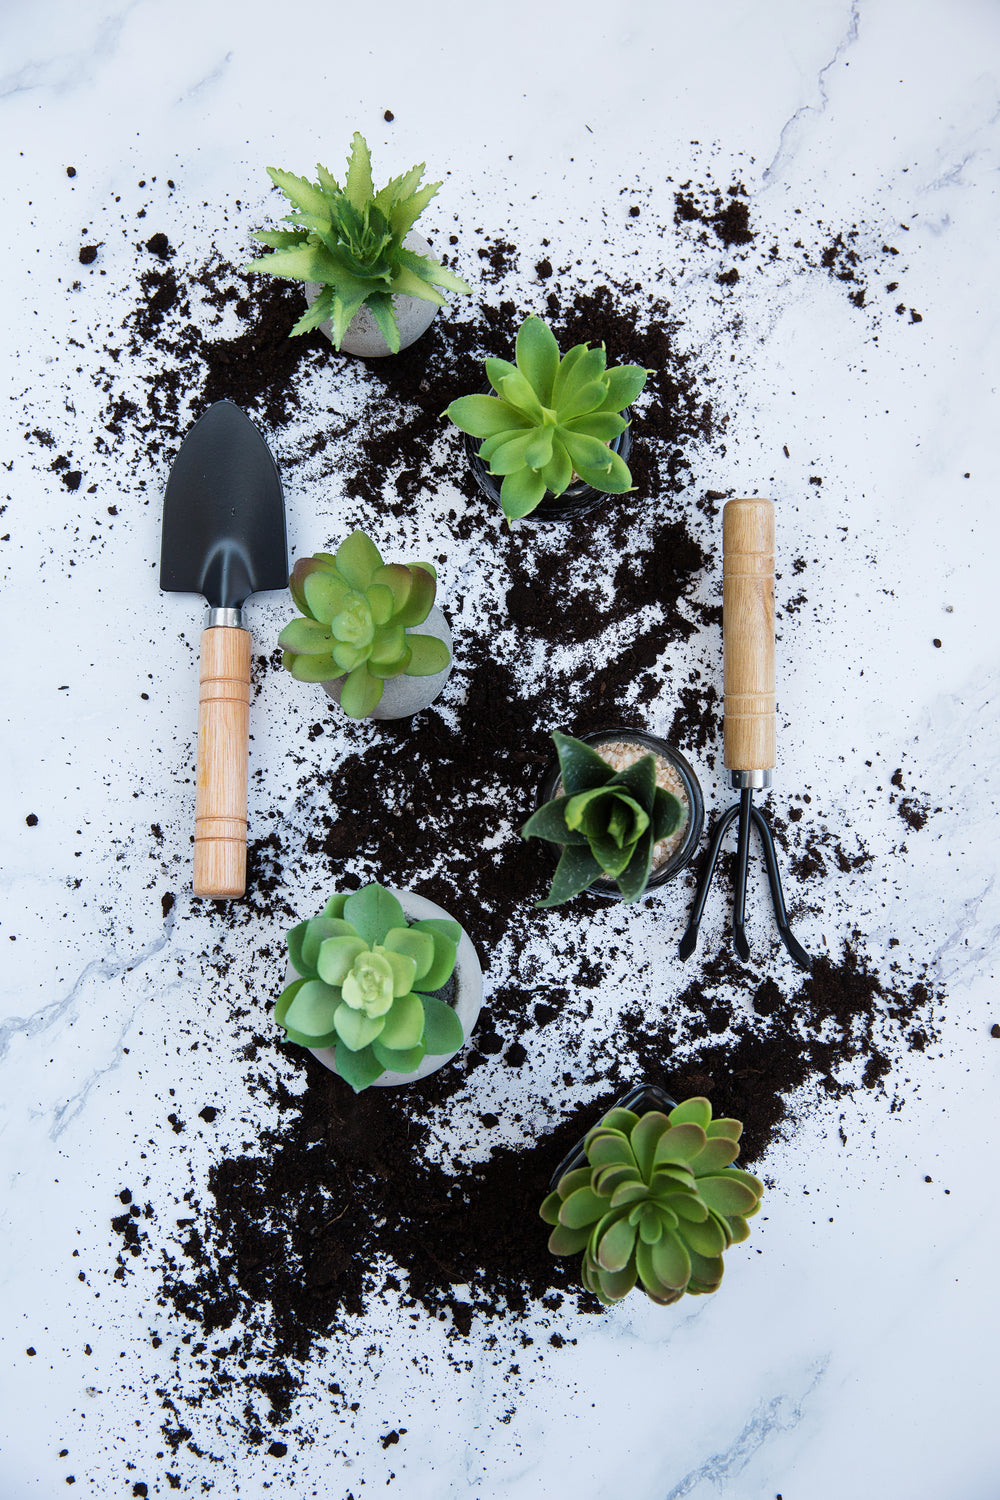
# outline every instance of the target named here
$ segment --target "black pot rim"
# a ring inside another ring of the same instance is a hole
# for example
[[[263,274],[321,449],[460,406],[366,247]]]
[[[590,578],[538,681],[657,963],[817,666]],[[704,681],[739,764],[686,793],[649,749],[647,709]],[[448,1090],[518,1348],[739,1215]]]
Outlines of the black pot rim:
[[[609,500],[622,498],[595,489],[579,479],[558,497],[547,491],[537,507],[527,515],[518,519],[531,524],[552,524],[565,523],[589,512]],[[469,463],[478,486],[487,499],[500,505],[500,486],[478,454],[483,440],[464,433],[465,447]],[[632,448],[632,406],[623,409],[621,414],[630,424],[610,446],[627,462]],[[486,386],[481,394],[496,395],[491,386]]]
[[[677,749],[661,738],[643,730],[627,727],[617,727],[576,736],[584,743],[595,746],[612,741],[632,742],[648,748],[671,764],[684,783],[689,805],[689,825],[685,838],[673,855],[651,874],[644,890],[648,891],[662,885],[690,863],[700,843],[704,822],[704,800],[700,784],[690,763]],[[561,773],[557,757],[548,767],[540,783],[536,801],[536,809],[552,799]],[[605,899],[622,900],[621,892],[613,881],[601,876],[586,889]]]
[[[643,1115],[658,1109],[666,1113],[677,1106],[677,1102],[661,1086],[643,1081],[609,1107],[631,1109],[637,1114]],[[554,1192],[561,1178],[569,1171],[588,1164],[584,1148],[586,1133],[563,1159],[552,1175],[549,1188],[550,1192]],[[642,1109],[635,1108],[644,1098],[648,1101]],[[601,1120],[610,1110],[604,1110],[600,1116]]]

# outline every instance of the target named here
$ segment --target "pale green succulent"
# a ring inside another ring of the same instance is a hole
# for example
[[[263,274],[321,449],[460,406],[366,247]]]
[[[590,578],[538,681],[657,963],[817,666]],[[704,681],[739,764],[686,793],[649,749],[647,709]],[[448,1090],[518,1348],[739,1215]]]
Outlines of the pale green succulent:
[[[319,553],[295,563],[288,583],[293,599],[304,617],[291,621],[279,635],[283,664],[298,681],[325,682],[345,677],[340,696],[341,707],[352,718],[365,718],[382,699],[384,681],[402,675],[427,677],[445,669],[451,658],[447,645],[433,636],[409,633],[411,628],[426,621],[436,595],[436,574],[431,563],[385,564],[370,537],[358,529],[342,542],[335,555]]]
[[[400,336],[391,298],[399,293],[442,306],[445,300],[436,287],[467,294],[472,289],[456,274],[433,259],[404,248],[403,240],[442,183],[422,185],[423,162],[374,192],[369,148],[360,133],[354,133],[343,189],[325,168],[317,165],[318,183],[269,166],[266,171],[294,206],[285,219],[294,229],[257,232],[253,237],[272,248],[272,253],[250,262],[244,269],[321,285],[319,295],[290,331],[300,335],[332,318],[334,346],[339,350],[350,321],[363,304],[370,310],[391,352],[399,352]]]
[[[655,1303],[670,1304],[684,1295],[715,1292],[723,1277],[723,1251],[749,1236],[748,1218],[757,1212],[764,1185],[753,1175],[730,1165],[739,1154],[740,1121],[713,1118],[709,1100],[697,1096],[677,1106],[667,1115],[654,1110],[640,1116],[625,1108],[613,1108],[585,1138],[586,1165],[566,1172],[541,1206],[541,1218],[554,1227],[548,1245],[557,1256],[583,1251],[581,1278],[584,1286],[608,1306],[622,1299],[637,1283]]]
[[[477,394],[457,398],[445,413],[462,432],[483,440],[478,454],[493,476],[503,476],[500,494],[502,508],[509,522],[532,513],[548,491],[560,497],[577,476],[602,493],[619,494],[629,491],[633,484],[627,464],[610,446],[630,425],[620,414],[642,390],[649,372],[638,366],[619,366],[607,370],[605,346],[574,345],[561,359],[556,338],[540,317],[528,316],[516,334],[515,363],[487,357],[484,368],[495,395]]]
[[[463,1028],[454,1010],[434,994],[446,985],[454,972],[461,929],[453,920],[434,918],[408,923],[398,898],[375,882],[352,894],[334,894],[320,916],[299,924],[286,935],[290,959],[299,977],[285,988],[275,1005],[275,1018],[291,1041],[310,1048],[335,1047],[336,1072],[359,1093],[387,1070],[409,1074],[418,1067],[426,1054],[452,1053],[464,1044]]]

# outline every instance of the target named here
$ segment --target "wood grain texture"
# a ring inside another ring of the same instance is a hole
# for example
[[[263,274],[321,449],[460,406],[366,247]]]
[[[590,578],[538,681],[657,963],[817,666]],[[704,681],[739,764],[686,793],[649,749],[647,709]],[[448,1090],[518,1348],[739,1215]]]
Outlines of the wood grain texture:
[[[768,499],[734,499],[724,506],[723,520],[724,747],[724,764],[728,770],[768,770],[776,765],[776,718],[774,629],[774,504]]]
[[[239,627],[211,627],[202,632],[201,647],[193,889],[196,896],[227,898],[243,896],[246,886],[247,791],[251,638],[249,632]]]

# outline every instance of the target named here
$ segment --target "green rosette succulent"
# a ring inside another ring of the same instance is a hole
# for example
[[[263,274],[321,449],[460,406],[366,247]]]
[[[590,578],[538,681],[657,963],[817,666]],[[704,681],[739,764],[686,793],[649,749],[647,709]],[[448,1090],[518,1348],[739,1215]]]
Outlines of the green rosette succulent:
[[[723,1251],[749,1236],[748,1219],[758,1211],[763,1185],[756,1176],[730,1165],[738,1155],[742,1123],[732,1119],[713,1119],[710,1101],[698,1096],[678,1105],[667,1115],[655,1110],[640,1116],[628,1109],[613,1108],[587,1136],[584,1145],[588,1165],[566,1172],[541,1206],[541,1218],[553,1227],[548,1247],[556,1256],[583,1252],[581,1271],[582,1284],[606,1305],[614,1305],[638,1284],[653,1301],[666,1306],[684,1295],[715,1292],[723,1279]]]
[[[345,677],[339,701],[350,718],[365,718],[381,700],[384,680],[402,675],[429,676],[445,669],[451,658],[447,645],[433,636],[408,633],[409,628],[425,622],[436,596],[436,573],[431,563],[384,564],[376,546],[364,532],[356,529],[333,554],[319,553],[295,563],[289,581],[290,592],[303,617],[291,621],[279,635],[283,665],[300,682],[325,682]]]
[[[679,799],[656,783],[656,757],[650,753],[619,772],[614,771],[595,750],[583,742],[555,730],[552,737],[557,749],[564,792],[534,812],[521,829],[523,838],[540,837],[563,847],[548,896],[535,905],[548,908],[569,900],[603,876],[615,881],[626,903],[634,902],[643,894],[651,874],[653,847],[679,827],[685,813]]]
[[[509,522],[532,513],[546,493],[561,496],[577,476],[602,493],[621,494],[632,489],[631,473],[623,459],[609,446],[630,425],[620,414],[642,390],[649,372],[638,366],[606,367],[606,348],[579,343],[561,357],[554,334],[538,316],[527,316],[516,335],[515,364],[496,358],[485,359],[486,375],[496,395],[479,394],[460,397],[451,403],[445,413],[461,431],[483,440],[478,454],[493,476],[503,476],[500,494],[502,509]]]
[[[317,183],[268,166],[269,177],[293,204],[293,212],[284,217],[293,229],[257,231],[254,237],[273,252],[249,263],[244,269],[321,285],[319,295],[290,331],[294,335],[302,334],[332,318],[333,344],[339,350],[350,321],[362,305],[368,306],[391,352],[399,352],[400,336],[391,298],[398,293],[443,306],[445,299],[436,288],[467,294],[471,289],[461,278],[435,260],[406,249],[403,240],[442,183],[422,185],[423,162],[374,192],[369,148],[360,133],[354,133],[343,189],[323,166],[317,166]]]
[[[335,1047],[336,1072],[359,1093],[386,1071],[413,1072],[427,1054],[451,1053],[464,1045],[464,1030],[454,1010],[434,994],[446,984],[454,972],[461,929],[456,922],[437,917],[408,923],[399,899],[375,882],[354,894],[334,894],[319,916],[298,924],[286,935],[290,960],[299,977],[286,987],[275,1004],[275,1018],[291,1042],[310,1048]]]

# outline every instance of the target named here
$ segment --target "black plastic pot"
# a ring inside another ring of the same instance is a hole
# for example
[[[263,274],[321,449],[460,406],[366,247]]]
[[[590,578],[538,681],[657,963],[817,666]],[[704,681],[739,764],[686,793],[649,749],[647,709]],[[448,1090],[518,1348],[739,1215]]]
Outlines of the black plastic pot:
[[[663,740],[644,731],[627,728],[591,732],[577,737],[582,741],[598,750],[601,744],[620,742],[637,744],[668,761],[684,785],[690,809],[689,822],[684,838],[672,856],[651,873],[646,890],[661,886],[689,864],[700,843],[704,822],[704,801],[700,785],[693,769],[680,752]],[[540,807],[554,798],[561,773],[557,758],[548,768],[540,784],[536,805]],[[621,892],[612,880],[602,877],[593,882],[588,890],[608,899],[621,899]]]
[[[656,1110],[668,1114],[678,1103],[659,1086],[647,1083],[640,1083],[611,1107],[629,1109],[640,1116]],[[549,1184],[550,1192],[554,1191],[562,1177],[568,1172],[588,1164],[584,1148],[585,1135],[570,1151],[555,1170]],[[605,1109],[599,1119],[609,1112]]]
[[[597,490],[578,478],[558,498],[548,491],[534,510],[521,519],[530,523],[566,523],[616,497]],[[466,434],[465,439],[466,451],[473,474],[480,489],[487,498],[499,505],[502,478],[491,475],[486,465],[478,455],[483,440]],[[609,445],[627,464],[632,448],[632,430],[630,426]],[[626,408],[621,415],[631,422],[631,408]],[[492,388],[487,387],[483,394],[493,394]]]

